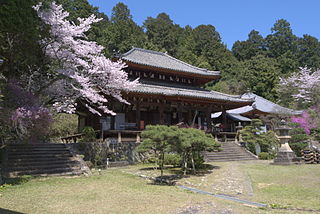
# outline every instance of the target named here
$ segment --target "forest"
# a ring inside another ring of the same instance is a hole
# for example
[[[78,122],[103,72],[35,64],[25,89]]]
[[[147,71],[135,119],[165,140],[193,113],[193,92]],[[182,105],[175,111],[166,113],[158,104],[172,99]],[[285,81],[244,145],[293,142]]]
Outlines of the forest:
[[[303,109],[318,104],[317,93],[313,92],[314,97],[307,102],[298,102],[292,94],[296,92],[306,92],[306,88],[291,88],[287,86],[292,75],[298,75],[302,72],[309,75],[303,85],[307,85],[310,80],[320,66],[320,44],[318,38],[306,34],[301,37],[294,35],[289,22],[284,19],[278,19],[270,29],[270,33],[264,37],[255,28],[248,32],[248,38],[244,41],[236,41],[230,51],[224,44],[219,33],[213,25],[200,25],[196,27],[178,25],[170,18],[170,14],[163,12],[154,17],[148,17],[141,27],[135,22],[130,12],[130,8],[123,3],[119,3],[114,6],[110,17],[103,13],[99,12],[98,8],[89,4],[87,0],[56,0],[57,4],[61,4],[65,10],[69,12],[68,22],[78,24],[82,21],[78,17],[85,18],[93,14],[101,21],[95,21],[85,35],[87,40],[96,42],[103,48],[103,57],[110,58],[115,54],[124,53],[134,47],[166,52],[170,55],[188,63],[202,68],[221,71],[221,79],[203,86],[209,89],[231,94],[241,94],[249,91],[287,107]],[[12,117],[12,111],[22,105],[47,107],[54,105],[56,93],[48,86],[55,86],[57,79],[61,81],[61,76],[54,73],[62,64],[57,60],[49,59],[43,50],[45,45],[42,41],[50,35],[49,27],[41,21],[33,7],[38,4],[40,0],[1,0],[0,15],[0,102],[2,114],[2,130],[7,133],[9,128],[5,128],[6,120]],[[46,115],[46,110],[38,108],[36,112]],[[52,1],[42,0],[44,7]],[[305,96],[298,96],[306,101]],[[311,82],[317,86],[318,81]],[[71,94],[63,94],[64,98]]]
[[[88,38],[105,47],[104,54],[109,57],[116,53],[124,53],[133,47],[137,47],[159,51],[166,52],[172,56],[193,65],[211,70],[218,70],[223,73],[220,82],[208,84],[207,88],[231,94],[240,94],[246,91],[250,91],[270,100],[278,102],[286,106],[293,105],[292,101],[282,98],[277,89],[280,77],[286,77],[299,70],[299,67],[307,67],[311,69],[316,69],[320,67],[320,44],[317,38],[306,34],[301,37],[294,35],[289,22],[283,19],[277,20],[271,28],[270,33],[265,38],[255,29],[248,33],[248,38],[244,41],[236,41],[230,51],[223,42],[220,35],[212,25],[200,25],[194,28],[190,26],[181,27],[170,18],[169,14],[161,13],[154,17],[148,17],[141,27],[135,23],[128,7],[121,2],[114,6],[110,18],[105,14],[99,12],[97,8],[90,5],[87,0],[58,0],[57,3],[62,5],[70,14],[71,21],[77,21],[75,17],[87,17],[92,14],[104,19],[95,25],[88,34]],[[4,77],[16,76],[20,78],[26,74],[30,68],[41,63],[41,51],[37,42],[40,34],[45,32],[39,32],[39,20],[31,7],[36,4],[36,0],[16,1],[6,1],[1,8],[0,34],[0,56],[6,62],[0,69]]]

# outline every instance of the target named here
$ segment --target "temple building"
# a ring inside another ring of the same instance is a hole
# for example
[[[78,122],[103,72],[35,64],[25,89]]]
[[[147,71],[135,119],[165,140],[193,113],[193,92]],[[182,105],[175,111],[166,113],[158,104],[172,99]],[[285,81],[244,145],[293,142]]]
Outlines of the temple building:
[[[106,115],[99,117],[90,113],[84,109],[78,108],[79,120],[79,130],[86,126],[90,126],[97,130],[102,130],[106,133],[112,133],[113,130],[122,130],[122,132],[137,131],[143,130],[147,124],[162,124],[171,125],[182,124],[188,126],[193,126],[205,130],[212,130],[212,121],[211,114],[217,112],[225,112],[228,110],[250,105],[253,103],[253,99],[211,91],[204,89],[203,85],[211,81],[217,81],[220,77],[220,71],[210,71],[206,69],[196,67],[179,60],[165,53],[137,48],[133,48],[128,52],[117,57],[127,64],[127,68],[125,70],[128,74],[130,79],[139,79],[140,84],[136,87],[124,92],[123,97],[132,105],[128,105],[117,102],[110,102],[112,110],[117,113],[116,116]]]
[[[302,111],[295,110],[283,107],[264,98],[253,93],[246,93],[242,95],[241,94],[241,98],[246,99],[252,99],[255,101],[250,105],[245,106],[229,110],[226,110],[227,126],[225,127],[226,131],[232,132],[236,131],[236,127],[240,122],[244,125],[250,123],[251,119],[261,119],[266,125],[268,129],[273,129],[274,127],[273,121],[281,121],[281,119],[285,119],[289,117],[300,115],[304,112]],[[223,111],[217,112],[212,114],[212,118],[215,123],[222,123],[223,119]]]

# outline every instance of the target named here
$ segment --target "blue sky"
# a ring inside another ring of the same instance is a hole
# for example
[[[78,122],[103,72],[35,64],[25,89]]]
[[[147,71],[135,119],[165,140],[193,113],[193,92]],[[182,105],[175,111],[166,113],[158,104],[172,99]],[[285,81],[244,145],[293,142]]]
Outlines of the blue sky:
[[[249,32],[253,29],[257,30],[264,36],[271,32],[271,28],[276,20],[283,18],[290,22],[293,31],[298,37],[307,34],[320,38],[320,0],[125,0],[121,1],[115,0],[88,0],[93,5],[99,7],[100,11],[106,13],[110,18],[112,9],[118,2],[122,2],[128,6],[135,22],[141,25],[148,16],[155,17],[162,12],[167,13],[173,21],[181,26],[189,25],[195,27],[201,24],[211,24],[216,27],[222,38],[222,40],[230,49],[236,40],[245,40]]]

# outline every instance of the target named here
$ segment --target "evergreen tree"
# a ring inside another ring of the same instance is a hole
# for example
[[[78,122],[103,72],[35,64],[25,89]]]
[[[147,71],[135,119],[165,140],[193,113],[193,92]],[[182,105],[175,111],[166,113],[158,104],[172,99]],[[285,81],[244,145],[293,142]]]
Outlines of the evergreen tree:
[[[32,8],[33,5],[37,4],[38,0],[24,0],[26,1],[14,0],[6,1],[2,0],[0,4],[1,5],[0,10],[0,57],[3,61],[1,68],[1,73],[8,79],[18,79],[22,80],[21,76],[28,77],[33,69],[36,67],[40,67],[41,61],[43,56],[40,45],[38,41],[42,33],[39,29],[40,23],[35,11]],[[22,82],[26,83],[26,79]]]
[[[178,40],[180,39],[180,34],[182,30],[178,25],[174,24],[172,20],[170,18],[166,13],[160,13],[156,18],[148,17],[146,21],[145,19],[144,25],[145,31],[146,29],[146,34],[148,41],[154,45],[157,49],[157,50],[161,50],[163,49],[169,53],[170,55],[175,56],[177,51]]]
[[[320,44],[317,38],[314,37],[309,35],[303,35],[303,38],[299,38],[298,43],[299,67],[306,67],[314,69],[319,69],[320,67]]]
[[[264,55],[266,50],[264,38],[260,35],[258,31],[253,30],[249,33],[248,38],[246,41],[239,41],[239,40],[235,42],[232,48],[232,51],[234,55],[237,59],[242,61],[250,59],[254,56],[259,55]]]
[[[266,57],[262,55],[257,56],[253,57],[249,60],[242,62],[244,69],[240,73],[238,79],[244,81],[246,88],[254,93],[272,101],[276,101],[277,97],[276,89],[275,88],[279,81],[279,75],[280,71],[279,66],[276,60],[271,58]]]
[[[136,24],[133,20],[130,11],[126,5],[122,3],[118,3],[112,10],[111,22],[112,22],[110,35],[110,39],[107,44],[105,44],[108,49],[110,53],[115,52],[125,53],[133,47],[143,47],[145,42],[146,38],[143,31],[141,27]]]

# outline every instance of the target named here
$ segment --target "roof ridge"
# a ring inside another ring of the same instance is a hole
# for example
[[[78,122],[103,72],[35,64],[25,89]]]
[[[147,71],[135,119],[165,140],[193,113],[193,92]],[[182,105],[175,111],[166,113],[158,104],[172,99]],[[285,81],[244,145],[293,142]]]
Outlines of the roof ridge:
[[[161,55],[165,55],[165,53],[157,51],[145,49],[136,47],[132,47],[132,49],[126,53],[121,56],[123,56],[127,55],[131,53],[135,50],[138,50],[144,52],[156,54]]]
[[[167,57],[172,58],[172,59],[188,66],[194,68],[198,69],[202,71],[210,72],[214,72],[216,71],[211,71],[205,68],[201,68],[196,66],[194,66],[190,64],[176,58],[166,53],[164,53]]]
[[[142,48],[132,47],[132,49],[125,53],[120,56],[123,57],[124,57],[128,55],[134,51],[136,50],[148,53],[160,55],[165,56],[173,60],[183,64],[191,68],[193,68],[204,72],[211,73],[215,73],[219,72],[220,74],[220,71],[212,71],[205,68],[200,68],[196,66],[194,66],[190,64],[176,58],[166,53],[152,50],[144,49]]]
[[[230,97],[243,99],[248,100],[253,100],[250,98],[242,98],[242,95],[233,95],[220,92],[212,90],[209,91],[212,92],[220,94],[225,96],[229,96]]]
[[[254,93],[250,92],[252,94],[255,96],[254,99],[255,101],[255,97],[257,97],[271,104],[277,105],[278,107],[291,111],[300,111],[298,110],[297,110],[285,107],[282,106],[267,99]],[[249,94],[247,93],[246,93],[241,96],[241,97],[246,94]]]
[[[212,90],[206,90],[208,89],[203,90],[201,87],[202,90],[198,89],[200,90],[195,89],[185,88],[175,87],[176,90],[182,90],[199,91],[203,92],[219,94],[225,96],[233,98],[243,99],[245,101],[249,101],[252,99],[241,98],[241,96],[239,95],[233,95],[227,94]],[[161,86],[163,85],[155,85],[146,83],[142,83],[140,84],[148,85],[150,86],[159,88],[160,87],[165,87],[172,88],[169,86],[165,85]]]

